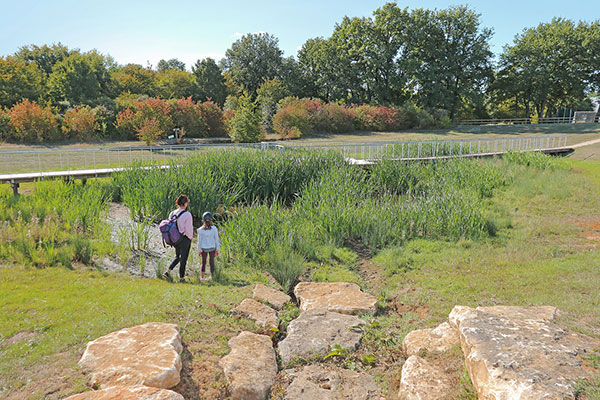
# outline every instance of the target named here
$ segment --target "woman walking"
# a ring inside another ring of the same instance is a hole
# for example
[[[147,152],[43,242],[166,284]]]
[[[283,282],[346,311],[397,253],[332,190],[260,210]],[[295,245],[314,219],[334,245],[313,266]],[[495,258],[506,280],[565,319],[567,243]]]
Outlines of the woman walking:
[[[185,282],[185,273],[187,261],[189,254],[193,237],[193,219],[191,213],[186,210],[189,204],[189,199],[186,195],[182,194],[176,200],[177,208],[169,214],[169,219],[177,216],[177,228],[182,235],[181,239],[177,245],[175,245],[176,257],[170,265],[167,271],[162,275],[166,279],[170,277],[169,272],[173,270],[179,262],[180,267],[179,268],[180,282]]]
[[[203,225],[197,230],[198,236],[198,251],[201,258],[201,281],[204,281],[206,262],[208,256],[210,264],[210,269],[211,279],[213,275],[215,267],[215,256],[219,255],[218,251],[220,247],[220,243],[219,239],[218,230],[212,223],[212,214],[209,212],[205,212],[202,217],[203,221]]]

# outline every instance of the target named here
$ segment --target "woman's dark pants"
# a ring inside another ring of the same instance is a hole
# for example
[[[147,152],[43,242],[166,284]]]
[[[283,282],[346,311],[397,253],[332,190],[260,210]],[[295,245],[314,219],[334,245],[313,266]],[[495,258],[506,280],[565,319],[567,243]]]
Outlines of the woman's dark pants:
[[[173,270],[175,266],[179,263],[180,264],[179,273],[181,278],[185,278],[185,273],[187,261],[189,255],[191,244],[191,239],[184,235],[180,243],[175,246],[176,253],[176,257],[170,265],[169,267],[169,271]]]

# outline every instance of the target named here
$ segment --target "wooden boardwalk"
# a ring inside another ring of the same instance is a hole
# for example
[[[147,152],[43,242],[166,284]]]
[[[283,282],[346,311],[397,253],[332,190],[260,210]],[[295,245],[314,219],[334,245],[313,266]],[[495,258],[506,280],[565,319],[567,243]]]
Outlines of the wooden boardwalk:
[[[0,184],[10,184],[13,189],[13,194],[18,195],[18,188],[21,183],[60,179],[65,180],[85,179],[106,177],[112,174],[126,170],[126,166],[116,168],[87,169],[77,170],[71,170],[6,174],[0,175]],[[502,156],[506,152],[492,152],[490,153],[479,153],[456,155],[450,155],[430,157],[408,158],[398,158],[397,161],[405,161],[410,162],[443,160],[457,158],[479,158]],[[573,152],[575,146],[570,147],[554,148],[547,149],[531,150],[553,155],[566,155]],[[376,159],[367,160],[363,159],[347,158],[348,162],[353,165],[358,165],[367,166],[377,163]],[[157,168],[166,169],[170,167],[167,165],[144,167],[142,168],[147,169]]]

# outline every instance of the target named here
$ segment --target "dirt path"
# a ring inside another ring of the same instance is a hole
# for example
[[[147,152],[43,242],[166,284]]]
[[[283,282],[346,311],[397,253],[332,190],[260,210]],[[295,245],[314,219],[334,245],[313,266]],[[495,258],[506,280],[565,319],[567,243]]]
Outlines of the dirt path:
[[[588,146],[595,144],[600,143],[600,138],[598,139],[592,140],[580,143],[570,146],[568,147],[574,148],[578,148]]]

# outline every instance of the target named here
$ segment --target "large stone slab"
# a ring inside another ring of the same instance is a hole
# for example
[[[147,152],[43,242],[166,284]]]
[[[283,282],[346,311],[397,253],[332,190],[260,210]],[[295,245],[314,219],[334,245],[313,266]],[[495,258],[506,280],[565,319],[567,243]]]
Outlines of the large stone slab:
[[[506,317],[510,319],[520,320],[547,321],[555,322],[559,320],[559,312],[558,308],[551,306],[508,306],[498,305],[500,306],[478,307],[476,309],[481,311],[499,315]]]
[[[179,353],[183,350],[178,328],[175,324],[151,322],[145,324],[124,329],[114,332],[88,343],[87,347],[79,363],[82,368],[89,373],[92,383],[102,387],[117,386],[142,385],[161,388],[171,388],[179,383],[182,364]]]
[[[454,346],[459,344],[458,332],[450,326],[448,322],[445,322],[435,328],[431,329],[424,329],[412,331],[404,338],[402,345],[407,356],[417,355],[422,349],[428,352],[444,352],[449,350]]]
[[[399,400],[440,400],[452,398],[454,386],[452,377],[442,367],[413,354],[407,359],[402,368],[399,395]]]
[[[340,313],[353,315],[361,313],[374,313],[376,309],[377,299],[370,294],[362,292],[357,284],[342,282],[301,282],[294,288],[294,293],[300,304],[300,310],[305,311],[316,309],[323,309]]]
[[[480,399],[518,399],[523,400],[546,399],[574,399],[574,385],[578,379],[587,377],[590,372],[582,367],[581,356],[590,351],[600,347],[600,341],[580,334],[573,333],[553,323],[542,320],[529,320],[513,319],[463,306],[455,306],[449,317],[450,324],[458,329],[466,366],[474,386]]]
[[[231,351],[228,355],[221,359],[219,363],[223,370],[228,381],[232,400],[261,400],[267,398],[274,382],[277,371],[276,356],[271,339],[267,336],[244,331],[230,339],[228,343]]]
[[[284,399],[287,400],[339,400],[343,399],[356,400],[385,400],[374,379],[371,375],[340,368],[332,368],[316,365],[308,365],[299,370],[287,372],[293,379],[292,383],[287,388]]]
[[[285,304],[291,301],[291,297],[285,293],[262,284],[256,284],[253,290],[253,297],[258,300],[266,303],[278,310],[281,310]]]
[[[238,306],[231,311],[235,314],[238,314],[253,320],[258,325],[262,327],[269,327],[278,328],[278,317],[276,311],[269,307],[253,299],[245,298]]]
[[[348,315],[318,309],[303,312],[289,324],[286,338],[279,343],[279,352],[282,362],[288,363],[299,357],[309,356],[313,353],[328,353],[333,345],[338,345],[344,348],[355,350],[358,346],[363,333],[362,326],[366,323],[356,316]]]
[[[170,390],[137,385],[135,386],[117,386],[98,391],[90,391],[68,397],[66,400],[184,400],[184,396]]]

